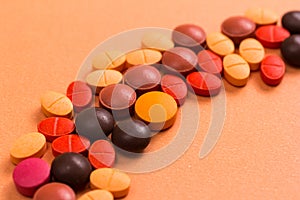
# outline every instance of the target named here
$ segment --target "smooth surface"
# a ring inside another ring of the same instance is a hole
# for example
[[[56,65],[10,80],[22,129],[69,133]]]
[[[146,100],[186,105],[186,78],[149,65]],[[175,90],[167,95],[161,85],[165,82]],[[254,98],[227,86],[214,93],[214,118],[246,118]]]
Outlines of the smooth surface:
[[[76,200],[76,195],[74,191],[68,185],[61,183],[56,182],[52,182],[44,185],[37,190],[34,195],[33,200]]]
[[[264,82],[269,85],[275,86],[279,84],[282,80],[286,70],[286,67],[284,61],[279,56],[275,55],[267,55],[263,60],[261,64],[260,71],[261,77]]]
[[[292,35],[283,41],[283,42],[280,48],[282,56],[283,56],[286,62],[294,66],[299,67],[300,67],[300,34],[296,34]]]
[[[161,60],[162,56],[161,52],[156,50],[150,49],[138,49],[133,51],[132,51],[127,54],[126,55],[126,67],[129,68],[136,65],[148,65],[152,64],[157,63]]]
[[[285,13],[282,17],[281,22],[283,27],[287,29],[291,34],[299,34],[300,32],[300,12],[299,10],[296,10]]]
[[[0,89],[4,98],[0,98],[0,112],[2,117],[0,121],[1,148],[0,161],[0,199],[27,200],[15,190],[11,177],[14,166],[9,160],[9,150],[16,139],[22,135],[36,130],[37,123],[46,117],[40,112],[39,97],[46,90],[54,90],[64,94],[69,83],[75,80],[80,65],[91,50],[101,42],[117,33],[131,29],[149,26],[157,26],[172,29],[182,23],[193,23],[205,28],[206,32],[218,31],[223,20],[234,15],[243,15],[245,10],[256,5],[274,10],[281,16],[287,11],[299,8],[299,1],[266,0],[222,1],[218,0],[202,1],[187,0],[171,1],[154,0],[150,2],[136,0],[120,1],[116,2],[107,0],[95,1],[29,1],[2,1],[0,8],[0,23],[1,27],[0,38],[0,76],[1,80]],[[225,123],[220,138],[211,153],[203,159],[199,159],[198,155],[211,121],[211,99],[198,97],[200,109],[200,119],[196,120],[194,116],[179,113],[178,117],[193,123],[199,122],[196,136],[189,148],[175,163],[151,173],[130,174],[131,188],[126,200],[148,200],[159,199],[186,200],[205,199],[217,200],[224,199],[237,200],[293,199],[300,199],[300,147],[299,121],[300,113],[300,95],[299,70],[287,64],[285,77],[277,87],[271,87],[264,84],[258,72],[253,72],[250,77],[247,86],[243,88],[236,88],[223,80],[226,91],[226,114]],[[169,143],[175,135],[181,121],[177,120],[171,130],[154,137],[147,149],[151,151],[157,150]],[[47,152],[43,158],[50,163],[54,159],[49,147]],[[267,49],[266,53],[280,55],[280,51]],[[187,98],[192,107],[199,105]]]
[[[219,32],[212,32],[207,35],[207,45],[210,50],[222,57],[232,53],[234,52],[235,48],[233,41],[225,35]]]
[[[279,16],[274,10],[268,7],[254,7],[252,6],[246,10],[245,15],[247,17],[252,20],[258,25],[260,26],[265,25],[276,24],[277,20],[278,20]]]

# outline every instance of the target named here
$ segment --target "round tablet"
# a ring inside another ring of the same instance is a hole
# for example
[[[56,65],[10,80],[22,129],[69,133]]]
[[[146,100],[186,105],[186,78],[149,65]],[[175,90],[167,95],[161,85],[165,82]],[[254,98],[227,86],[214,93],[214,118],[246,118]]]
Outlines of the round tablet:
[[[151,132],[149,128],[146,124],[139,120],[132,119],[129,119],[118,122],[114,128],[112,134],[111,139],[113,143],[114,144],[124,150],[132,152],[140,152],[144,150],[148,145],[150,143],[151,137]]]
[[[177,104],[173,97],[170,95],[163,92],[155,91],[151,92],[149,92],[144,94],[137,99],[135,106],[135,111],[137,116],[146,123],[147,123],[150,129],[153,130],[158,131],[166,129],[172,126],[176,119],[177,109]]]
[[[126,61],[126,55],[120,51],[115,50],[113,51],[105,51],[98,54],[92,59],[92,65],[94,69],[99,70],[113,69],[114,70],[121,71],[124,69]]]
[[[137,93],[139,95],[140,95],[146,92],[158,90],[160,87],[161,76],[159,71],[154,67],[149,65],[138,65],[140,66],[136,66],[132,67],[125,72],[124,77],[124,83],[128,85],[134,89]]]
[[[45,161],[39,158],[27,158],[29,159],[24,160],[18,164],[15,168],[13,172],[13,180],[17,189],[21,194],[25,196],[32,197],[37,189],[48,182],[49,182],[50,178],[50,165]]]
[[[278,85],[281,81],[282,80],[285,73],[285,64],[281,58],[279,56],[275,55],[267,55],[263,60],[261,64],[260,74],[262,79],[266,84],[274,86]]]
[[[85,187],[89,180],[89,176],[92,170],[92,168],[87,158],[80,154],[71,152],[67,152],[69,153],[64,153],[56,157],[55,158],[52,162],[51,166],[51,170],[52,180],[56,182],[59,182],[64,183],[68,185],[73,189],[76,191],[83,189]]]
[[[77,199],[80,200],[114,200],[114,198],[111,192],[110,192],[106,190],[105,190],[95,189],[97,190],[93,190],[85,193]]]
[[[203,50],[199,52],[197,56],[198,56],[198,64],[201,70],[205,71],[206,72],[214,74],[218,76],[221,76],[223,69],[223,65],[221,57],[209,50]]]
[[[74,81],[68,86],[66,94],[67,96],[71,101],[73,105],[75,111],[78,112],[82,111],[83,109],[88,107],[91,105],[92,101],[92,91],[90,87],[84,82],[80,81]]]
[[[52,182],[44,185],[37,190],[34,195],[33,200],[76,200],[76,196],[74,190],[73,192],[72,188],[65,184],[56,182]]]
[[[63,153],[68,152],[72,152],[79,153],[85,155],[87,155],[87,152],[90,145],[90,141],[86,138],[85,137],[74,134],[69,134],[71,135],[67,135],[59,137],[53,141],[51,146],[52,148],[52,153],[55,157]]]
[[[206,38],[208,48],[212,51],[218,55],[222,57],[232,53],[234,52],[235,48],[233,41],[225,35],[219,32],[214,32],[207,35],[207,40]]]
[[[288,30],[291,34],[300,34],[300,10],[290,11],[286,13],[282,16],[281,23],[282,21],[282,26]]]
[[[115,161],[115,151],[111,143],[106,140],[96,140],[91,146],[89,150],[88,157],[89,160],[92,166],[97,169],[98,168],[108,167],[112,167]]]
[[[38,132],[42,133],[46,138],[47,142],[51,142],[55,139],[61,136],[70,134],[70,133],[74,132],[75,128],[73,121],[67,118],[61,117],[49,117],[39,122],[37,126]]]
[[[156,50],[150,49],[139,49],[131,52],[130,52],[126,55],[127,59],[126,67],[129,68],[136,65],[148,65],[160,62],[162,56],[161,52]]]
[[[147,48],[157,50],[162,52],[174,47],[174,44],[170,38],[165,35],[161,33],[153,32],[147,32],[142,38],[142,48]]]
[[[288,64],[298,67],[300,67],[300,34],[294,34],[296,35],[291,35],[290,37],[283,41],[282,45],[281,46],[281,53],[284,58]]]
[[[250,8],[245,12],[245,16],[255,22],[258,26],[267,25],[276,24],[278,19],[278,15],[272,10],[264,8],[258,7],[252,7],[254,8]]]
[[[40,133],[36,132],[31,132],[33,133],[28,133],[19,137],[14,143],[10,151],[10,155],[11,161],[15,164],[17,164],[23,160],[27,158],[33,157],[37,157],[38,158],[43,156],[46,151],[47,148],[46,139],[44,135]]]

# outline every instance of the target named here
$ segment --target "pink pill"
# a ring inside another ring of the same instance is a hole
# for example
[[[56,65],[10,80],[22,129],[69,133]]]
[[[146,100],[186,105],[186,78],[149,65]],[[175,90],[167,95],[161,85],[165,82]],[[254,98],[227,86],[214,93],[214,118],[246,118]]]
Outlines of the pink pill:
[[[15,168],[13,172],[13,180],[15,184],[16,188],[21,194],[25,196],[32,197],[38,188],[45,184],[49,182],[50,178],[50,165],[45,161],[39,158],[28,158],[19,163]]]

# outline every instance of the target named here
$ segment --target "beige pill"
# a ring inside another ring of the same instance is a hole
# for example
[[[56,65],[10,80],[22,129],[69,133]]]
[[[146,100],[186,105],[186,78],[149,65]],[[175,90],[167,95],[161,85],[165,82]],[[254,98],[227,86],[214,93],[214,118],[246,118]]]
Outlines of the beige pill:
[[[113,70],[98,70],[91,72],[86,78],[86,80],[87,84],[91,87],[94,93],[99,94],[100,90],[105,87],[112,84],[116,84],[121,82],[123,77],[121,73],[119,71]]]
[[[149,32],[144,35],[142,39],[142,48],[147,48],[156,50],[161,51],[165,51],[174,47],[174,44],[170,37],[167,37],[167,36],[160,33],[154,32]]]
[[[252,71],[258,70],[261,62],[263,60],[265,53],[264,47],[262,45],[258,40],[251,38],[250,38],[243,40],[240,44],[239,49],[239,53],[249,64]]]
[[[208,46],[210,50],[221,56],[225,56],[234,52],[235,48],[233,41],[229,38],[223,34],[219,32],[215,32],[207,35],[206,40]]]
[[[253,21],[258,25],[263,25],[276,24],[278,19],[278,15],[273,11],[268,9],[256,7],[252,8],[250,8],[245,12],[245,16]]]
[[[102,190],[96,189],[98,190],[93,190],[85,193],[79,198],[77,199],[80,200],[113,200],[114,198],[111,192],[110,192],[106,190]]]
[[[229,54],[223,58],[224,74],[225,79],[230,83],[235,86],[242,86],[246,85],[247,82],[250,74],[250,69],[249,65],[242,57],[237,54]]]
[[[122,71],[123,70],[125,66],[126,58],[125,54],[120,51],[106,51],[100,53],[93,58],[92,63],[93,68],[97,70],[99,69],[103,70],[108,69],[113,69],[118,71]]]
[[[43,156],[46,151],[47,147],[46,143],[46,139],[44,135],[40,133],[36,132],[34,132],[23,135],[16,140],[10,150],[10,156],[12,163],[17,164],[23,160],[24,160],[31,157],[35,157],[39,158]]]
[[[161,52],[156,50],[150,49],[139,49],[128,53],[126,56],[127,61],[126,66],[128,68],[137,65],[148,65],[152,64],[157,63],[161,60],[162,56]]]
[[[69,98],[65,95],[57,92],[52,91],[48,91],[42,95],[41,98],[41,107],[44,114],[48,117],[56,116],[61,117],[73,118],[73,107],[72,103]]]

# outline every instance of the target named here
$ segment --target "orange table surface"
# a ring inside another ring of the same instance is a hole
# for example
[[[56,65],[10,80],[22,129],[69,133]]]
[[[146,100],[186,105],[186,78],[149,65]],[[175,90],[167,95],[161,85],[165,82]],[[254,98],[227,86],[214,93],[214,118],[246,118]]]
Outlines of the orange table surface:
[[[267,0],[227,1],[211,0],[207,1],[193,0],[164,1],[160,0],[144,1],[135,0],[121,1],[1,1],[0,12],[0,90],[2,95],[0,99],[1,112],[0,129],[1,138],[0,173],[0,199],[11,199],[15,200],[28,199],[17,192],[12,181],[12,173],[15,166],[9,161],[9,150],[15,140],[23,134],[34,131],[38,122],[45,118],[40,109],[40,96],[46,89],[64,93],[69,83],[74,80],[83,61],[94,47],[112,35],[135,28],[150,27],[161,27],[171,29],[182,23],[192,23],[200,25],[206,32],[219,31],[222,20],[234,15],[242,15],[247,8],[257,6],[269,8],[281,15],[290,10],[300,9],[300,1],[292,0],[283,1]],[[200,149],[210,124],[211,102],[209,98],[199,97],[200,115],[199,129],[189,149],[176,161],[170,165],[154,172],[137,174],[129,173],[132,180],[130,192],[124,199],[235,199],[300,199],[300,125],[298,121],[300,116],[300,70],[287,65],[285,77],[279,87],[269,87],[262,82],[259,72],[252,72],[247,86],[240,88],[234,87],[224,81],[226,93],[226,115],[221,137],[212,152],[203,159],[198,158]],[[164,141],[171,140],[174,129],[162,134],[154,139],[149,147],[153,149],[164,146]],[[53,158],[50,149],[43,158],[50,163]],[[185,116],[191,123],[195,123],[193,116]],[[279,50],[267,50],[268,53],[279,54]]]

